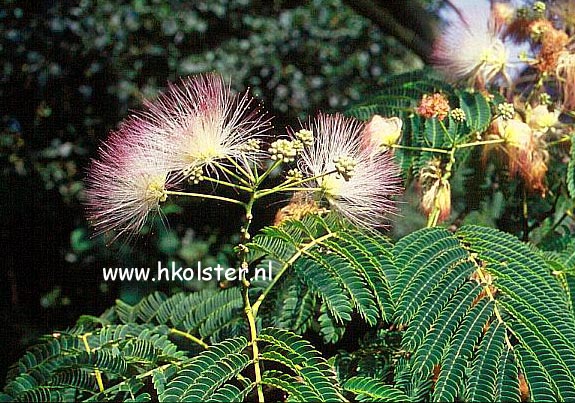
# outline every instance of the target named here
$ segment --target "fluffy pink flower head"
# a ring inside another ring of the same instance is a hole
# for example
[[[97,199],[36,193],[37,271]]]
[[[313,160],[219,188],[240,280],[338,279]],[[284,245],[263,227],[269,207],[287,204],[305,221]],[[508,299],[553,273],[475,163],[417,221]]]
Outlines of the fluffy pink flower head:
[[[159,142],[166,143],[170,149],[168,155],[167,164],[171,170],[182,172],[186,176],[198,167],[211,166],[216,161],[221,161],[224,165],[230,158],[243,164],[260,156],[258,145],[263,133],[271,127],[269,120],[254,104],[253,99],[246,93],[242,95],[233,94],[230,88],[218,74],[206,74],[183,79],[179,85],[170,85],[167,92],[163,94],[155,101],[146,103],[148,110],[145,115],[157,128],[155,137]]]
[[[452,81],[467,80],[473,85],[484,86],[491,83],[500,76],[509,78],[510,52],[502,37],[502,33],[497,27],[492,14],[474,10],[474,12],[462,13],[459,19],[453,22],[443,31],[434,45],[432,57],[437,68],[443,72],[447,79]]]
[[[309,177],[319,176],[316,180],[305,182],[307,186],[322,189],[315,193],[316,198],[324,198],[332,209],[355,224],[366,227],[377,227],[383,225],[387,214],[396,212],[396,204],[391,198],[401,193],[399,169],[394,164],[392,154],[388,151],[374,153],[372,147],[363,147],[362,142],[362,133],[366,126],[356,119],[343,117],[342,115],[324,115],[320,114],[308,129],[314,132],[314,143],[312,147],[306,147],[302,153],[298,165],[301,171]],[[320,176],[327,172],[333,172],[328,175]]]
[[[149,214],[160,213],[160,203],[166,200],[166,190],[173,185],[168,168],[165,163],[165,149],[159,148],[150,135],[150,126],[145,122],[132,117],[121,126],[120,130],[112,134],[99,150],[99,160],[93,160],[87,176],[86,201],[88,217],[98,234],[113,230],[118,231],[112,241],[123,235],[129,240],[139,232],[145,224]]]

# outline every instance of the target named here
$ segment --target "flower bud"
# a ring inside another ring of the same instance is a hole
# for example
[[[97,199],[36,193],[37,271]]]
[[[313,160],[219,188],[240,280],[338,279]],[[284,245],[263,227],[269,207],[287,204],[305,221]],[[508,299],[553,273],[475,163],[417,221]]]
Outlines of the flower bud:
[[[271,160],[277,160],[283,162],[290,162],[294,161],[296,156],[298,152],[298,148],[294,147],[294,142],[284,139],[280,139],[273,142],[268,150],[271,156]]]
[[[423,195],[421,203],[421,207],[423,211],[428,217],[436,210],[438,210],[438,216],[437,223],[440,223],[446,220],[449,216],[451,212],[451,190],[449,181],[442,179],[438,179]]]

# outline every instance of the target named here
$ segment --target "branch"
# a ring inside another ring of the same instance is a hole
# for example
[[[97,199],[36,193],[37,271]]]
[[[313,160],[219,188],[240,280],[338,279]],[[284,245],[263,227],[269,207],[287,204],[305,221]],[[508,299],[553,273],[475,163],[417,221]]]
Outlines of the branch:
[[[399,42],[422,58],[424,62],[428,62],[430,58],[432,49],[431,45],[434,34],[432,24],[428,14],[424,8],[416,2],[410,1],[387,1],[383,7],[382,2],[370,0],[344,0],[344,3],[353,9],[359,14],[369,19],[386,33],[396,38]],[[395,15],[400,16],[405,23],[399,23]]]

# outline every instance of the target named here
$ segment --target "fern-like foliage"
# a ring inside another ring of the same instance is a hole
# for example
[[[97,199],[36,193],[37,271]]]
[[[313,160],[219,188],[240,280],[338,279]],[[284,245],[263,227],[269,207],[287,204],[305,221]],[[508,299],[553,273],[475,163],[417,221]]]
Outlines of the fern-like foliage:
[[[343,385],[346,390],[356,394],[356,400],[360,402],[379,402],[383,401],[390,402],[405,402],[410,401],[408,397],[403,391],[386,384],[377,379],[357,376],[350,379]]]
[[[264,254],[270,259],[274,259],[282,267],[290,270],[291,276],[280,286],[278,304],[282,308],[273,312],[276,324],[292,324],[291,330],[302,333],[314,319],[313,313],[318,311],[320,316],[315,318],[320,327],[320,332],[326,341],[335,342],[343,335],[344,325],[350,321],[355,311],[367,324],[374,325],[379,321],[389,318],[394,310],[389,279],[395,275],[394,269],[390,263],[390,241],[376,234],[367,234],[357,229],[341,226],[334,217],[311,216],[301,221],[291,221],[280,227],[271,227],[264,229],[261,235],[256,236],[250,247],[252,251],[251,259],[255,261]],[[313,308],[319,303],[319,307]]]
[[[390,77],[380,85],[380,90],[370,98],[349,108],[348,114],[362,120],[368,121],[375,113],[387,117],[397,116],[401,118],[403,122],[401,145],[411,147],[442,148],[449,148],[473,139],[478,134],[486,130],[492,118],[491,105],[485,96],[479,93],[456,89],[449,85],[435,78],[431,70],[422,70]],[[449,116],[440,121],[437,117],[425,118],[416,113],[416,109],[424,95],[429,95],[435,93],[441,93],[448,99],[451,108],[460,108],[464,111],[466,119],[462,122],[458,121]],[[440,155],[429,152],[413,152],[412,150],[396,149],[395,154],[396,159],[399,163],[406,178],[418,174],[419,170],[431,159]]]
[[[337,321],[347,321],[350,313],[355,311],[370,325],[370,302],[379,307],[377,319],[402,328],[401,349],[408,359],[403,371],[390,378],[391,387],[395,383],[409,396],[418,396],[439,401],[520,399],[520,384],[532,399],[571,399],[575,377],[574,318],[562,283],[549,259],[511,236],[496,230],[473,226],[464,227],[455,235],[443,229],[424,229],[411,234],[393,245],[384,240],[374,241],[374,235],[347,230],[339,232],[327,222],[324,226],[314,224],[314,229],[323,228],[322,232],[313,234],[307,243],[302,228],[292,240],[289,235],[296,228],[269,229],[254,243],[283,252],[273,256],[287,262],[298,254],[302,255],[294,266],[294,275],[299,278],[299,287],[289,284],[290,293],[312,291],[326,308],[323,314],[327,313]],[[363,281],[362,288],[371,290],[371,302],[355,289],[357,281]],[[292,304],[286,311],[293,315]],[[298,243],[306,252],[298,252]],[[361,265],[367,274],[357,268]],[[357,351],[354,360],[362,354]]]
[[[255,265],[269,260],[277,277],[255,283],[248,297],[259,306],[254,341],[244,318],[242,295],[239,287],[169,296],[156,292],[132,307],[120,301],[100,318],[83,317],[74,328],[51,335],[30,350],[10,369],[2,400],[53,401],[157,400],[164,401],[252,401],[260,389],[269,398],[292,401],[419,401],[423,400],[444,401],[570,401],[575,399],[575,320],[571,288],[574,256],[570,243],[555,251],[539,251],[500,231],[477,226],[463,226],[455,234],[440,228],[421,229],[394,243],[378,234],[342,225],[330,215],[314,216],[266,229],[249,244],[249,260]],[[354,351],[339,352],[328,360],[304,336],[316,332],[329,344],[341,339],[347,325],[360,323],[366,333]],[[257,363],[261,370],[260,385],[255,382],[253,367]],[[259,348],[256,361],[253,357],[255,342]]]
[[[570,157],[567,169],[567,185],[569,194],[571,198],[575,198],[575,136],[571,136],[571,140]]]

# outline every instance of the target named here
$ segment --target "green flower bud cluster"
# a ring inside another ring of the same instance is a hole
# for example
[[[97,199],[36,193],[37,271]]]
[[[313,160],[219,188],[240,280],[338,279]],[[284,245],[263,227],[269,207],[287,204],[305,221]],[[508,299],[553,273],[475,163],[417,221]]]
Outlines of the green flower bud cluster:
[[[305,146],[312,146],[314,141],[313,131],[305,129],[302,129],[295,133],[296,140],[297,139]]]
[[[466,120],[466,115],[463,109],[459,108],[455,108],[450,111],[450,114],[453,120],[457,122],[462,122]]]
[[[551,96],[548,93],[544,92],[539,95],[539,102],[544,105],[550,105],[552,102]]]
[[[546,4],[544,2],[540,1],[536,1],[533,5],[532,8],[534,13],[542,17],[545,12],[546,8]]]
[[[184,175],[188,177],[188,180],[190,183],[197,184],[204,180],[205,179],[203,173],[203,167],[201,166],[193,166],[184,171]]]
[[[290,162],[294,161],[300,147],[298,144],[294,144],[294,142],[286,139],[280,139],[273,142],[268,150],[271,155],[271,160],[277,160],[283,162]]]
[[[501,103],[497,105],[497,110],[499,115],[505,120],[510,120],[514,118],[515,114],[515,109],[512,103]]]
[[[303,178],[303,173],[298,169],[290,169],[287,173],[286,178],[290,181],[296,182],[297,181],[301,181]]]
[[[345,156],[339,156],[333,160],[337,171],[347,182],[353,175],[357,162],[353,158]]]
[[[260,150],[261,141],[258,139],[249,139],[247,142],[241,145],[241,151],[246,152],[255,152]]]

